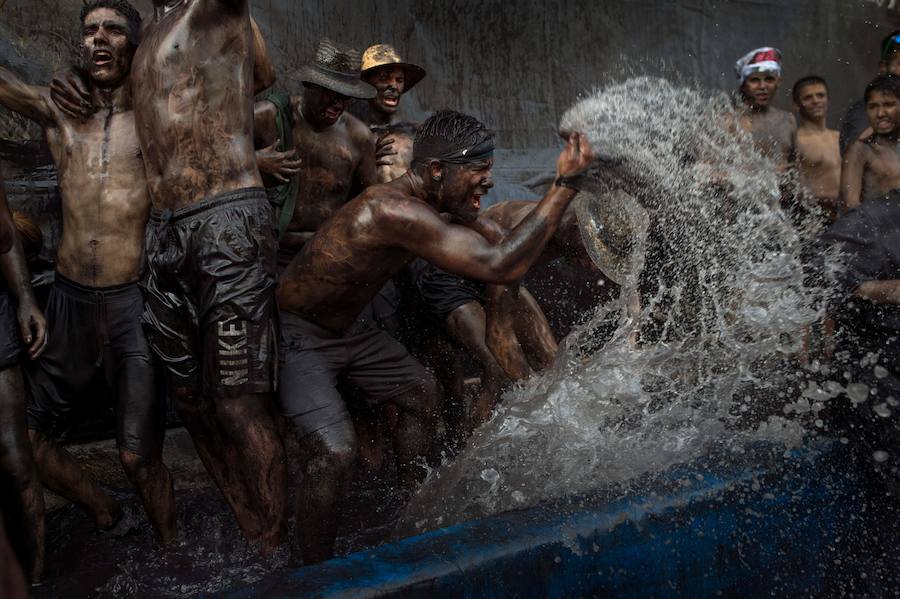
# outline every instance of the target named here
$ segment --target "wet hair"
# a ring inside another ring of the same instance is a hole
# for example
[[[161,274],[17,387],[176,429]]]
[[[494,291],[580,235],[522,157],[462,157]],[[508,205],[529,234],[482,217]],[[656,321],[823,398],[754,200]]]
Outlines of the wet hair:
[[[893,95],[900,100],[900,77],[889,74],[877,76],[865,87],[864,100],[868,102],[872,93],[876,91]]]
[[[895,30],[883,38],[879,47],[880,49],[880,54],[881,62],[885,63],[889,62],[893,55],[900,51],[900,44],[896,39],[900,34],[900,30]]]
[[[139,11],[132,6],[127,0],[89,0],[83,6],[80,13],[80,20],[83,25],[87,16],[95,10],[103,8],[111,9],[118,13],[126,19],[128,26],[128,39],[133,48],[138,45],[140,38],[142,19]]]
[[[796,81],[792,89],[792,97],[795,102],[799,102],[801,93],[804,87],[815,84],[820,84],[824,86],[827,93],[828,89],[828,85],[824,78],[816,75],[809,75],[811,76],[806,76]]]
[[[487,129],[479,120],[474,117],[447,109],[436,112],[421,125],[416,133],[413,146],[414,164],[421,167],[428,159],[438,159],[442,156],[447,156],[461,149],[482,147],[490,145],[495,136],[493,132]]]

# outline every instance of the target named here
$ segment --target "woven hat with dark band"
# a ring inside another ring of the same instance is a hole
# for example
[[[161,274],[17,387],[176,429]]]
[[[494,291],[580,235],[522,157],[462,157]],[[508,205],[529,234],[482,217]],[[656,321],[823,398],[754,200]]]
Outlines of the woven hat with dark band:
[[[348,47],[337,44],[327,39],[323,39],[319,44],[312,62],[301,68],[299,74],[301,82],[315,84],[348,97],[362,99],[371,99],[377,94],[374,87],[360,79],[361,69],[361,58],[358,51]]]
[[[377,44],[369,47],[364,53],[362,59],[362,73],[363,77],[371,73],[378,68],[389,66],[402,68],[405,72],[405,91],[409,90],[425,77],[426,71],[420,66],[410,63],[404,62],[394,47],[387,44]]]

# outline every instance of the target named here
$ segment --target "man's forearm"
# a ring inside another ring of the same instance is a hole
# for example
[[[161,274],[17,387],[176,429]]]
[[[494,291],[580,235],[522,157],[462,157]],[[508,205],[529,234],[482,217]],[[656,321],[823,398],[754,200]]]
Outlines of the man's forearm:
[[[20,114],[43,125],[49,124],[52,120],[52,115],[41,88],[29,85],[24,82],[10,70],[0,66],[0,104],[12,111]]]
[[[895,279],[891,280],[869,281],[861,283],[856,292],[859,297],[878,304],[900,306],[900,280]]]
[[[497,246],[497,256],[493,268],[500,273],[505,273],[504,282],[521,279],[540,255],[557,228],[566,209],[575,195],[575,190],[554,185],[550,189],[544,199],[539,202],[536,208],[513,229],[502,243]]]
[[[0,255],[0,272],[20,304],[29,303],[36,303],[31,284],[30,275],[24,255],[24,251],[20,240],[16,238],[11,249],[7,252]]]

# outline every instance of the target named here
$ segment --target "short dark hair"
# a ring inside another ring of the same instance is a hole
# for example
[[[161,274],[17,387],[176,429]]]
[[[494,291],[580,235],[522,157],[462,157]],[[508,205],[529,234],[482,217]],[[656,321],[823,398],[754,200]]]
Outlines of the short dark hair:
[[[881,62],[888,62],[892,55],[900,50],[900,40],[897,39],[900,37],[900,30],[894,30],[882,39],[879,47],[880,51],[880,58]]]
[[[445,153],[451,149],[476,146],[494,138],[494,133],[486,128],[479,120],[474,117],[451,110],[444,109],[437,112],[426,120],[419,128],[414,139],[413,153],[419,165],[423,164],[425,159],[438,156]]]
[[[868,102],[872,93],[879,92],[891,94],[900,99],[900,77],[889,74],[884,75],[880,75],[873,80],[865,87],[864,100]]]
[[[792,97],[795,102],[799,101],[800,93],[804,87],[815,84],[820,84],[824,86],[827,93],[828,89],[828,85],[824,78],[816,75],[808,75],[796,81],[792,89]]]
[[[83,25],[87,16],[95,10],[103,8],[111,9],[117,12],[126,19],[129,30],[128,40],[134,48],[139,44],[142,20],[140,13],[126,0],[89,0],[83,6],[80,13],[80,20]]]

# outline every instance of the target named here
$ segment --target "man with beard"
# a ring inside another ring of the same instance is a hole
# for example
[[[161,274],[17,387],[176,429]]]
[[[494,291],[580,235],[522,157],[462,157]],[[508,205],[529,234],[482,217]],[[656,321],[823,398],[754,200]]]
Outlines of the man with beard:
[[[900,137],[900,77],[892,75],[881,75],[867,85],[864,96],[872,134],[865,139],[852,142],[846,152],[840,186],[842,207],[845,211],[857,208],[862,202],[880,198],[886,194],[900,188],[900,155],[897,150]]]
[[[431,443],[436,384],[430,374],[413,361],[402,346],[381,330],[369,330],[359,335],[347,334],[360,312],[388,280],[417,255],[446,270],[473,279],[502,284],[519,280],[543,249],[575,193],[572,188],[593,157],[584,135],[571,134],[559,160],[557,181],[537,208],[497,246],[469,228],[448,223],[440,214],[444,212],[465,223],[475,223],[481,198],[492,187],[493,137],[475,118],[443,110],[424,123],[415,136],[413,166],[404,176],[389,183],[373,186],[337,211],[290,264],[281,279],[278,294],[282,315],[283,363],[280,392],[283,414],[293,422],[301,439],[304,461],[298,499],[298,535],[305,564],[330,557],[338,521],[338,501],[346,495],[356,456],[356,437],[344,400],[334,387],[340,374],[363,390],[373,404],[389,400],[398,406],[400,420],[394,444],[401,485],[410,490],[425,472],[419,462]]]
[[[6,69],[0,69],[0,103],[42,125],[57,168],[62,199],[63,232],[58,251],[56,276],[46,309],[50,323],[47,351],[26,373],[29,387],[28,428],[41,478],[47,486],[90,510],[99,528],[110,528],[121,515],[121,507],[90,479],[76,460],[50,439],[69,425],[69,418],[95,379],[101,378],[116,396],[116,436],[123,468],[140,495],[149,518],[163,545],[174,541],[176,532],[172,478],[162,461],[163,406],[156,392],[152,357],[140,321],[144,300],[138,283],[143,271],[142,245],[150,207],[140,150],[137,143],[129,74],[140,33],[141,17],[125,0],[91,0],[81,11],[82,30],[81,57],[88,75],[89,96],[96,111],[83,121],[64,114],[49,98],[49,90],[26,85]]]
[[[792,159],[796,123],[792,114],[773,106],[778,89],[782,83],[781,70],[781,54],[779,50],[769,47],[764,47],[751,51],[736,62],[735,69],[739,82],[738,126],[750,134],[758,150],[765,156],[774,161],[780,171],[785,170]]]
[[[36,305],[21,244],[17,239],[14,223],[6,201],[3,180],[0,176],[0,270],[3,286],[0,290],[0,514],[0,554],[4,565],[0,567],[0,591],[6,590],[11,595],[12,584],[21,576],[20,564],[32,582],[38,582],[42,576],[45,550],[43,490],[38,479],[26,429],[25,403],[26,399],[23,378],[19,364],[23,341],[28,344],[29,358],[36,359],[46,346],[46,322]],[[9,532],[17,555],[2,555],[7,540],[2,528]]]
[[[277,245],[272,214],[257,166],[253,147],[253,99],[261,84],[272,82],[265,75],[264,47],[252,30],[248,0],[153,0],[154,16],[134,57],[132,75],[136,125],[152,204],[151,226],[145,247],[149,273],[145,284],[147,301],[143,316],[151,347],[168,368],[170,395],[202,459],[230,506],[247,541],[259,542],[262,554],[269,554],[282,542],[285,518],[286,476],[284,450],[272,412],[275,369],[274,302]]]
[[[362,64],[362,79],[373,86],[377,91],[377,95],[356,111],[359,117],[372,129],[373,133],[378,139],[379,155],[378,172],[379,182],[388,182],[404,174],[410,165],[412,157],[412,144],[416,126],[401,119],[399,112],[402,96],[422,80],[426,74],[421,67],[404,61],[393,47],[387,44],[378,44],[368,48],[363,55]]]
[[[838,131],[826,128],[826,119],[829,101],[827,84],[823,78],[815,76],[808,76],[797,81],[793,87],[792,94],[800,122],[797,130],[795,143],[799,169],[803,184],[827,216],[828,220],[833,222],[837,216],[837,202],[840,188],[841,160]]]
[[[346,111],[352,98],[371,98],[375,92],[374,88],[360,80],[360,56],[356,50],[340,46],[326,39],[320,42],[313,61],[301,70],[301,79],[305,88],[302,96],[289,96],[285,115],[290,121],[290,140],[284,149],[293,148],[299,167],[295,198],[283,208],[291,211],[286,229],[279,241],[279,265],[285,266],[312,236],[318,228],[337,209],[376,181],[374,144],[365,125]],[[254,136],[257,147],[268,147],[279,141],[277,124],[278,98],[256,103]],[[281,161],[269,161],[264,153],[259,155],[260,171],[278,178],[284,174]]]

